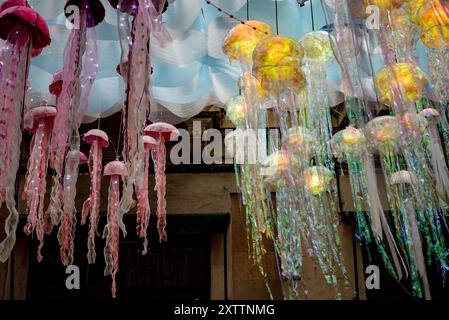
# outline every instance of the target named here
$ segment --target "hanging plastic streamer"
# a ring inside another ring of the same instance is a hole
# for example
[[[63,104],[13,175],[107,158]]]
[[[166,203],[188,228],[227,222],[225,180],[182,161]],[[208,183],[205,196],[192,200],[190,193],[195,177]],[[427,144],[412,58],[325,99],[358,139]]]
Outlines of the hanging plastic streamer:
[[[31,130],[33,134],[24,188],[22,195],[23,200],[27,203],[28,214],[27,223],[24,228],[25,234],[30,235],[36,230],[37,238],[39,241],[37,256],[39,263],[42,259],[41,251],[44,243],[44,234],[51,232],[51,221],[45,213],[44,206],[48,160],[48,149],[50,142],[50,137],[54,118],[57,112],[55,107],[51,106],[40,106],[32,108],[28,111],[33,119],[33,126]]]
[[[0,49],[0,84],[2,93],[0,97],[0,183],[0,205],[6,204],[9,215],[5,222],[5,230],[6,236],[0,244],[0,262],[6,262],[15,244],[16,232],[19,216],[16,206],[15,194],[16,190],[16,176],[20,161],[20,150],[25,110],[24,102],[27,89],[27,81],[31,57],[39,54],[51,42],[48,28],[43,18],[30,8],[24,0],[5,0],[0,7],[0,38],[4,40]]]
[[[143,130],[148,119],[152,97],[151,92],[151,81],[150,38],[152,34],[162,45],[171,38],[161,21],[161,12],[164,7],[165,0],[156,1],[144,0],[120,0],[118,1],[110,1],[111,5],[117,8],[120,41],[122,50],[122,60],[119,66],[120,72],[123,76],[127,85],[126,97],[123,120],[125,131],[123,154],[128,170],[128,174],[124,183],[124,190],[120,205],[120,227],[126,235],[125,226],[123,222],[123,215],[129,211],[135,203],[133,199],[134,190],[143,188],[143,163],[144,157]],[[129,26],[128,14],[133,15],[132,27]],[[127,38],[129,46],[124,45]],[[127,52],[128,58],[124,60]]]
[[[143,140],[145,152],[144,163],[143,182],[142,186],[136,186],[137,202],[137,207],[136,214],[137,218],[136,227],[137,235],[144,239],[143,248],[142,254],[145,255],[147,252],[148,243],[147,236],[147,231],[149,223],[150,216],[149,191],[148,180],[149,182],[149,165],[150,157],[156,160],[154,153],[157,147],[158,143],[155,139],[149,136],[144,136]]]
[[[76,188],[79,169],[80,141],[79,126],[87,108],[88,97],[98,70],[96,38],[94,27],[104,19],[104,9],[100,2],[93,0],[72,1],[70,0],[66,3],[66,7],[73,5],[77,6],[80,12],[79,21],[75,21],[64,52],[64,64],[60,74],[61,90],[57,100],[58,113],[55,119],[55,124],[52,134],[52,145],[50,163],[55,171],[48,209],[55,225],[61,222],[58,234],[60,249],[61,260],[64,265],[70,265],[73,261],[74,241],[76,222],[76,210],[75,206]],[[62,212],[59,198],[62,198]]]
[[[106,265],[104,272],[105,277],[106,276],[112,275],[112,297],[116,298],[116,276],[119,266],[119,238],[120,226],[119,228],[120,218],[119,208],[120,200],[120,179],[124,179],[127,173],[125,163],[118,161],[109,162],[105,167],[103,175],[110,177],[110,183],[108,195],[107,223],[103,232],[103,238],[107,239],[104,249],[104,256]]]
[[[148,126],[144,129],[145,134],[156,140],[156,145],[153,152],[152,151],[155,171],[155,179],[156,181],[155,188],[157,192],[157,215],[158,219],[157,224],[160,242],[167,241],[167,235],[165,230],[166,224],[166,201],[165,197],[166,191],[166,177],[165,173],[166,165],[166,150],[165,141],[174,141],[179,137],[180,133],[175,127],[167,123],[158,123],[155,123]]]
[[[226,36],[223,43],[223,50],[232,62],[237,61],[243,73],[239,81],[241,95],[233,98],[226,105],[226,112],[228,117],[237,129],[245,130],[243,135],[228,136],[228,140],[233,147],[235,140],[244,139],[235,144],[236,148],[243,148],[237,151],[239,161],[234,162],[238,186],[241,192],[242,203],[245,207],[249,253],[255,265],[259,267],[260,273],[266,278],[263,259],[266,252],[263,242],[264,236],[272,240],[274,233],[271,212],[271,195],[265,187],[263,178],[260,172],[260,163],[265,160],[266,148],[266,138],[265,134],[266,122],[266,92],[259,82],[251,73],[253,61],[253,51],[260,41],[272,35],[272,28],[266,23],[254,20],[248,20],[233,27]]]
[[[85,134],[83,140],[91,145],[88,162],[89,166],[89,173],[91,181],[90,192],[90,197],[84,202],[82,212],[81,225],[85,224],[88,217],[90,218],[90,222],[88,240],[88,255],[87,255],[89,264],[94,264],[96,258],[95,243],[95,239],[98,234],[98,224],[100,216],[101,184],[102,158],[102,149],[109,147],[109,139],[107,135],[104,131],[97,129],[92,129]]]

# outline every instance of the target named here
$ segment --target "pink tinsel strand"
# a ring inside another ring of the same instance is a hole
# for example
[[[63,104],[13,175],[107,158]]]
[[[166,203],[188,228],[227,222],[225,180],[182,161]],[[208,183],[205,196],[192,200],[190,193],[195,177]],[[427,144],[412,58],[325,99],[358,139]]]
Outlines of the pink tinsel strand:
[[[6,236],[0,244],[0,261],[3,262],[7,260],[14,245],[16,238],[16,230],[18,222],[19,214],[16,208],[15,193],[15,184],[19,161],[20,147],[22,136],[21,127],[23,107],[23,98],[27,76],[29,60],[31,53],[30,33],[26,27],[19,22],[10,33],[1,50],[0,79],[1,93],[0,100],[0,205],[5,203],[9,212],[9,215],[5,222],[5,230]]]
[[[137,223],[136,230],[138,236],[144,239],[144,249],[142,254],[147,254],[147,246],[148,242],[147,237],[147,232],[150,215],[150,206],[148,196],[148,180],[149,176],[148,172],[149,168],[150,148],[149,143],[144,145],[145,150],[144,169],[142,186],[136,186],[137,202]]]
[[[119,182],[119,175],[112,175],[111,178],[109,190],[107,221],[107,225],[105,229],[106,243],[104,250],[105,262],[106,262],[105,275],[112,275],[112,287],[111,289],[113,298],[116,298],[116,275],[118,271],[119,263],[118,259],[119,249],[119,203],[120,199]]]

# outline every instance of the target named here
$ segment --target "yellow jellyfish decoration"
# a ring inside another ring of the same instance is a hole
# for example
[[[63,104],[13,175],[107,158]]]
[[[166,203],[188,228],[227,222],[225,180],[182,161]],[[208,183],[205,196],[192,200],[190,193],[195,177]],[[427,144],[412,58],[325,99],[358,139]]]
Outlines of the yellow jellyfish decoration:
[[[407,10],[412,21],[416,23],[418,22],[418,17],[419,11],[424,5],[429,0],[408,0],[408,2],[405,8]]]
[[[308,60],[320,62],[330,61],[330,60],[334,59],[334,53],[332,47],[330,35],[327,31],[314,31],[305,34],[299,39],[299,43],[302,47],[304,51],[304,60]]]
[[[306,188],[310,193],[314,195],[318,195],[330,190],[332,184],[333,176],[331,171],[325,167],[321,166],[314,166],[307,168],[304,172],[304,179]]]
[[[350,126],[343,130],[342,130],[335,134],[332,140],[332,145],[334,154],[339,158],[341,158],[345,155],[362,155],[366,149],[365,148],[366,140],[365,136],[362,131],[352,126]]]
[[[241,23],[232,28],[228,33],[224,40],[223,46],[223,50],[227,55],[230,60],[233,60],[248,64],[252,64],[253,52],[258,43],[272,35],[272,28],[266,23],[254,20],[249,20],[243,24]]]
[[[247,110],[247,104],[244,97],[240,95],[233,98],[227,102],[226,107],[226,113],[228,118],[233,124],[235,126],[238,128],[242,128],[245,126],[245,122]]]
[[[304,54],[301,45],[292,39],[281,36],[274,36],[263,40],[259,43],[254,51],[253,58],[253,65],[252,74],[258,79],[265,90],[272,90],[276,92],[289,89],[295,91],[299,91],[306,86],[306,81],[301,69],[301,62]]]
[[[401,133],[398,121],[394,116],[381,116],[374,119],[367,123],[365,130],[366,135],[370,142],[381,151],[395,146],[401,137]]]
[[[317,144],[317,140],[315,136],[307,129],[302,127],[293,127],[288,130],[287,135],[283,139],[283,143],[289,152],[301,158],[308,162],[313,155],[313,146]]]
[[[419,67],[412,63],[398,63],[384,67],[379,71],[374,80],[377,91],[378,92],[380,101],[391,106],[391,105],[395,99],[402,99],[403,101],[414,102],[418,101],[422,96],[428,82],[424,74]],[[401,97],[394,96],[399,93]]]
[[[421,30],[420,37],[423,43],[430,48],[441,48],[449,43],[449,2],[440,0],[427,0],[425,4],[419,9],[417,16],[417,22]]]

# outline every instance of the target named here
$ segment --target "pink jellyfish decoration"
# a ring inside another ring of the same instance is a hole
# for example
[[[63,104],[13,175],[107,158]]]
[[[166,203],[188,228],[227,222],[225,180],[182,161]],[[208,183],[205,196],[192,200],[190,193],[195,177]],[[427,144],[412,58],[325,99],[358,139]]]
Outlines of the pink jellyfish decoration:
[[[44,204],[46,187],[47,157],[51,131],[54,118],[57,112],[55,107],[49,106],[30,108],[30,112],[34,122],[32,129],[33,135],[31,143],[31,147],[24,189],[22,197],[27,203],[28,213],[28,219],[24,229],[25,234],[32,234],[36,229],[37,238],[39,241],[37,256],[39,263],[42,259],[41,250],[44,243],[44,233],[49,233],[51,230],[51,221],[48,221],[44,211]]]
[[[85,134],[83,140],[87,143],[91,145],[88,162],[89,166],[89,173],[91,181],[90,192],[90,197],[83,203],[81,225],[85,224],[90,212],[90,225],[88,239],[88,260],[89,264],[94,264],[96,259],[95,244],[95,238],[98,233],[99,212],[100,208],[101,184],[102,158],[102,149],[109,147],[109,140],[108,136],[104,131],[97,129],[92,129]]]
[[[75,198],[76,196],[76,186],[79,169],[78,165],[86,162],[86,156],[78,150],[70,150],[66,156],[64,171],[63,192],[62,191],[63,199],[63,212],[61,218],[61,224],[58,233],[58,239],[60,246],[60,253],[61,261],[64,266],[71,265],[73,262],[74,244],[76,220]]]
[[[95,26],[104,19],[105,12],[100,0],[70,0],[65,3],[64,12],[69,15],[72,5],[80,8],[73,22],[74,26],[69,34],[63,56],[63,69],[56,73],[49,91],[57,96],[57,105],[58,113],[55,119],[55,124],[52,133],[52,140],[50,154],[50,166],[54,169],[53,182],[48,209],[54,225],[59,224],[62,212],[61,203],[63,196],[63,188],[62,184],[65,158],[69,144],[72,151],[79,151],[79,135],[78,128],[87,108],[89,96],[98,71],[98,54],[96,40]]]
[[[147,252],[147,247],[148,243],[147,236],[147,231],[150,215],[149,192],[148,188],[149,168],[150,153],[152,153],[157,147],[158,143],[153,137],[149,136],[144,136],[143,139],[145,156],[144,157],[144,170],[143,179],[142,183],[136,185],[137,202],[137,208],[136,212],[137,218],[137,235],[144,239],[143,249],[142,253],[144,256]]]
[[[144,131],[146,135],[153,137],[157,142],[155,150],[155,154],[153,159],[155,168],[155,175],[157,195],[157,214],[158,220],[157,224],[160,242],[167,241],[167,236],[165,231],[166,223],[166,201],[165,197],[166,189],[166,178],[165,174],[166,162],[166,152],[165,141],[173,141],[177,139],[180,133],[174,126],[167,123],[160,122],[154,123],[146,127]]]
[[[6,236],[0,244],[0,261],[3,262],[7,260],[15,243],[19,214],[16,208],[16,202],[14,197],[16,192],[15,188],[16,176],[19,164],[20,146],[22,138],[22,125],[24,118],[24,105],[30,61],[31,57],[39,54],[42,49],[49,45],[51,41],[48,28],[43,18],[36,12],[30,8],[24,0],[5,0],[0,6],[0,38],[6,41],[1,42],[0,53],[0,206],[5,202],[9,215],[5,222],[5,232]]]
[[[103,238],[106,238],[106,242],[104,250],[104,255],[106,266],[104,272],[105,276],[112,275],[112,296],[116,298],[116,275],[118,271],[119,263],[118,259],[119,249],[120,213],[119,214],[120,192],[120,178],[124,178],[127,174],[127,170],[124,163],[116,160],[109,163],[105,166],[103,176],[110,176],[110,183],[108,197],[107,222],[103,234]]]

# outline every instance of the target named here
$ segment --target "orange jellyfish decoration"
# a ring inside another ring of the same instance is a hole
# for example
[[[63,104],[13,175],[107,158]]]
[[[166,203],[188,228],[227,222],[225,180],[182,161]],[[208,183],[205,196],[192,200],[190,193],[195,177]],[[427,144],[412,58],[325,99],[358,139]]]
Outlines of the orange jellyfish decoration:
[[[165,231],[166,223],[166,201],[165,197],[166,189],[166,178],[165,174],[166,162],[166,151],[165,142],[176,140],[179,136],[179,131],[174,126],[167,123],[160,122],[154,123],[146,127],[144,131],[146,135],[153,137],[157,141],[157,145],[155,151],[154,163],[155,167],[155,175],[157,195],[157,214],[158,220],[157,224],[160,242],[167,241],[167,236]]]
[[[140,185],[136,185],[137,203],[137,221],[136,230],[138,236],[144,239],[143,249],[142,253],[144,256],[147,252],[147,247],[148,243],[147,236],[147,230],[149,222],[150,215],[149,192],[148,188],[149,170],[149,165],[150,157],[157,147],[158,143],[153,137],[149,136],[144,136],[143,139],[145,155],[144,158],[144,165],[143,180]]]
[[[104,255],[106,266],[104,272],[105,275],[112,275],[112,296],[116,298],[116,275],[118,271],[119,263],[119,236],[120,226],[119,228],[120,220],[119,208],[120,196],[120,179],[123,179],[127,174],[127,170],[125,164],[119,161],[112,161],[105,166],[103,176],[110,176],[110,183],[108,197],[107,222],[103,234],[103,238],[106,238],[106,242],[104,250]]]
[[[274,36],[261,41],[254,50],[253,57],[254,62],[252,71],[253,75],[257,78],[265,90],[273,90],[276,92],[289,89],[298,92],[306,86],[306,81],[301,69],[301,61],[303,57],[303,51],[299,43],[289,38],[281,36]]]
[[[56,108],[51,106],[34,107],[30,110],[34,123],[32,129],[33,135],[31,143],[31,148],[27,172],[24,189],[22,197],[27,203],[28,215],[27,223],[24,228],[25,233],[29,235],[36,230],[37,238],[39,240],[38,253],[37,252],[38,261],[42,260],[41,250],[44,243],[44,233],[50,233],[48,227],[51,226],[51,221],[48,221],[44,211],[44,204],[46,185],[46,176],[48,160],[47,155],[53,121],[56,114]]]
[[[417,22],[420,28],[420,37],[422,41],[427,47],[434,48],[440,48],[449,44],[449,2],[446,0],[429,0],[417,11]]]
[[[0,53],[0,177],[0,206],[5,202],[9,215],[5,222],[5,238],[0,244],[0,261],[4,262],[7,260],[14,245],[16,237],[15,235],[18,222],[19,214],[16,208],[15,195],[15,188],[16,176],[19,164],[20,147],[22,136],[22,124],[24,116],[24,98],[27,87],[27,79],[31,57],[39,54],[43,48],[49,45],[51,41],[48,28],[43,18],[27,5],[25,0],[5,0],[0,6],[0,39],[6,40],[1,44]]]
[[[250,65],[253,61],[253,51],[260,41],[269,37],[272,35],[272,28],[266,23],[254,20],[249,20],[243,24],[239,24],[230,30],[224,40],[223,47],[223,51],[226,53],[230,60],[235,60]]]
[[[108,136],[104,131],[97,129],[92,129],[85,134],[83,140],[87,143],[91,145],[88,162],[89,166],[89,173],[91,181],[90,192],[90,196],[83,204],[81,224],[84,225],[89,215],[90,217],[90,223],[88,239],[88,262],[91,264],[95,263],[96,256],[95,247],[95,238],[98,233],[99,212],[100,208],[101,184],[102,158],[102,149],[109,147],[109,140]]]
[[[381,101],[389,106],[393,106],[398,99],[409,102],[416,102],[422,97],[428,82],[424,74],[419,67],[412,63],[397,63],[392,65],[388,65],[378,72],[374,79],[375,85]]]

